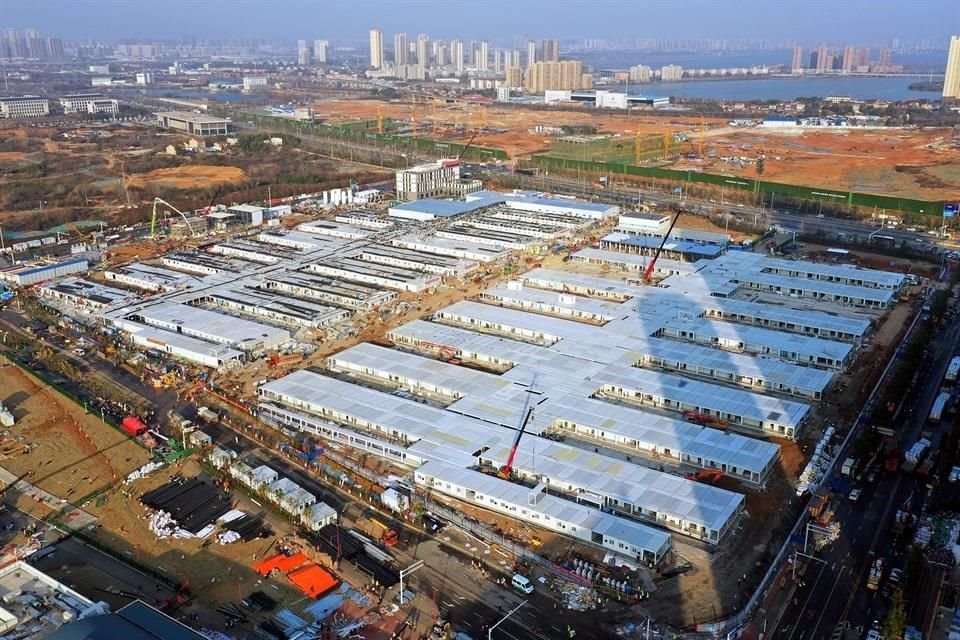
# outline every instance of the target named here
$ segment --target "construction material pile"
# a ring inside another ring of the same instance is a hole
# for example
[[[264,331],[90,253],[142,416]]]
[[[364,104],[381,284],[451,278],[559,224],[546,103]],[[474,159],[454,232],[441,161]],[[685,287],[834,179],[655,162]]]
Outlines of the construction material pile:
[[[231,508],[229,496],[223,493],[213,486],[197,478],[189,479],[178,478],[141,496],[140,501],[146,506],[156,510],[149,519],[149,528],[160,537],[195,538],[206,538],[220,528],[221,532],[216,539],[223,545],[241,540],[246,542],[270,533],[265,527],[262,516],[255,516]]]
[[[570,582],[559,580],[554,580],[553,589],[560,595],[560,599],[565,608],[576,611],[585,611],[597,608],[598,604],[597,600],[598,596],[597,591],[590,587],[575,584]]]

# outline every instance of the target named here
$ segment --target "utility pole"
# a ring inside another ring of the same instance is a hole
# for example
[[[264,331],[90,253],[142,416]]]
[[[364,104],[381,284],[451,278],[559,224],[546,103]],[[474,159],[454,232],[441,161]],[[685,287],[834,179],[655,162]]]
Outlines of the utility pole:
[[[425,561],[419,560],[399,572],[400,584],[399,604],[402,606],[404,603],[404,578],[423,566]]]
[[[501,619],[489,628],[488,633],[488,640],[492,640],[492,631],[501,624],[505,621],[514,613],[527,603],[528,601],[525,600],[518,605],[501,618]]]

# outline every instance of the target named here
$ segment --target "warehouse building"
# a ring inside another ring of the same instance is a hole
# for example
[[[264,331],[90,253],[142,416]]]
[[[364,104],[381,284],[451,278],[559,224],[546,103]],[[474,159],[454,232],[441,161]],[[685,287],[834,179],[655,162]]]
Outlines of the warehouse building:
[[[494,262],[505,258],[511,254],[508,250],[495,246],[485,244],[447,239],[433,235],[424,237],[409,235],[389,240],[392,245],[432,254],[451,256],[481,263]]]
[[[545,485],[540,484],[531,489],[487,474],[465,470],[438,462],[429,462],[416,470],[414,478],[417,485],[476,506],[529,522],[534,525],[596,545],[651,566],[657,566],[664,560],[671,548],[671,542],[669,534],[647,526],[608,514],[596,508],[575,504],[547,493]]]
[[[181,273],[152,265],[140,263],[132,263],[109,270],[105,270],[104,275],[105,279],[150,292],[171,292],[185,287],[197,281],[197,277],[185,275]]]
[[[192,306],[170,302],[161,302],[154,304],[129,310],[117,320],[122,322],[121,328],[125,328],[128,323],[140,323],[196,338],[211,343],[225,345],[247,352],[254,352],[278,348],[291,338],[290,333],[286,330]]]
[[[644,271],[650,263],[651,258],[644,256],[594,248],[584,248],[570,255],[571,260],[594,264],[607,265],[613,268],[625,270]],[[664,277],[674,275],[687,276],[698,271],[704,265],[703,261],[692,263],[663,258],[659,258],[656,262],[654,274]]]
[[[479,262],[419,251],[415,249],[379,244],[370,244],[363,247],[360,253],[362,259],[375,263],[402,267],[443,276],[462,278],[479,267]]]
[[[361,211],[351,211],[334,216],[334,220],[337,222],[354,226],[362,229],[366,229],[376,231],[383,231],[395,227],[395,223],[371,212]]]
[[[0,269],[0,279],[15,286],[29,286],[50,280],[67,276],[84,273],[89,269],[88,260],[80,258],[81,259],[71,259],[51,264],[37,265],[16,265]]]
[[[262,287],[268,290],[275,290],[291,294],[299,298],[312,299],[352,309],[369,310],[391,301],[397,297],[397,293],[378,286],[346,281],[339,278],[312,273],[307,270],[287,271],[264,276]]]
[[[520,281],[510,281],[503,287],[496,287],[480,292],[480,300],[490,304],[519,309],[547,315],[569,318],[578,321],[602,324],[629,313],[629,308],[624,308],[618,304],[580,297],[567,293],[556,293],[524,287]]]
[[[226,135],[229,131],[230,123],[228,119],[220,118],[207,115],[176,111],[156,113],[158,126],[165,129],[175,129],[193,135],[205,136]]]
[[[457,223],[438,230],[435,235],[440,238],[486,245],[515,250],[523,250],[533,246],[543,244],[545,240],[519,231],[497,230],[481,228],[472,224]]]
[[[256,240],[261,243],[294,249],[305,252],[323,251],[336,251],[344,246],[344,241],[330,237],[325,237],[299,231],[266,231],[256,235]]]
[[[430,274],[417,270],[377,263],[358,258],[341,256],[328,259],[321,263],[310,264],[305,268],[310,272],[393,289],[418,293],[435,287],[443,282],[441,276]]]
[[[247,261],[270,265],[274,265],[284,261],[297,260],[302,254],[301,250],[291,247],[282,247],[268,243],[249,240],[232,240],[228,242],[218,243],[206,249],[211,253],[236,258]]]
[[[250,269],[250,263],[225,257],[219,257],[206,253],[190,251],[167,254],[161,258],[162,264],[176,270],[194,274],[206,275],[223,274],[230,274],[237,275]]]
[[[372,235],[372,232],[349,224],[334,222],[323,220],[317,220],[297,225],[296,229],[301,232],[322,236],[326,236],[350,240],[359,240],[364,239]]]
[[[285,295],[236,283],[205,290],[190,300],[190,304],[226,309],[239,314],[295,327],[322,328],[344,321],[350,316],[348,311]]]
[[[670,239],[663,243],[662,237],[650,236],[635,236],[623,233],[612,233],[600,239],[600,248],[619,252],[644,256],[654,256],[659,250],[661,256],[665,258],[691,262],[703,259],[713,259],[723,253],[723,248],[719,245]]]
[[[41,297],[67,305],[77,312],[89,313],[100,311],[113,306],[131,303],[137,299],[136,294],[88,280],[71,277],[55,281],[40,288],[39,292]]]

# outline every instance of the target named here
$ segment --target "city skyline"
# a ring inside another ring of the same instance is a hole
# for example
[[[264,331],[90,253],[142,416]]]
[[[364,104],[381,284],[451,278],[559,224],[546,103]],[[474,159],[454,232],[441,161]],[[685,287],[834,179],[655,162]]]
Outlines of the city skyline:
[[[525,38],[598,39],[646,38],[695,40],[702,39],[733,40],[759,39],[802,43],[847,41],[858,45],[925,40],[948,43],[950,35],[960,30],[960,7],[945,0],[929,0],[911,3],[851,1],[840,5],[814,0],[810,2],[747,3],[692,1],[681,4],[664,0],[635,5],[607,0],[587,3],[574,0],[562,3],[565,11],[556,11],[558,4],[544,0],[527,0],[522,3],[491,0],[467,20],[458,12],[435,12],[438,3],[429,1],[383,2],[379,0],[335,1],[314,5],[295,3],[287,13],[275,6],[207,0],[192,6],[196,19],[187,23],[163,5],[140,4],[129,6],[108,2],[73,3],[62,0],[45,0],[29,5],[5,4],[3,29],[37,29],[60,38],[117,40],[135,38],[159,40],[186,37],[223,39],[226,32],[233,38],[252,38],[295,42],[314,30],[328,40],[362,41],[372,27],[388,32],[428,33],[433,37],[479,38],[501,43]],[[337,27],[304,28],[314,20]],[[818,6],[829,10],[831,19],[823,22]],[[510,24],[503,24],[503,15],[511,16]],[[872,20],[859,20],[868,11]],[[210,24],[217,24],[216,34],[210,31]],[[681,9],[684,20],[674,20]],[[748,9],[750,20],[742,19]]]

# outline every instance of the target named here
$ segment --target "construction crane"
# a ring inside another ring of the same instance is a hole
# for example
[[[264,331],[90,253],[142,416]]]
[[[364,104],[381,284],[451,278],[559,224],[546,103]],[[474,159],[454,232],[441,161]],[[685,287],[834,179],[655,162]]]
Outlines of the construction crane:
[[[376,110],[377,116],[377,128],[378,134],[382,135],[384,132],[384,122],[383,115],[382,106],[378,105]]]
[[[669,157],[670,153],[670,147],[672,136],[672,132],[669,128],[663,135],[663,148],[664,152],[663,159],[665,160]]]
[[[189,222],[188,217],[181,211],[169,203],[158,197],[154,199],[152,214],[150,237],[152,239],[156,238],[155,232],[157,217],[157,205],[160,204],[169,208],[180,215],[183,219],[191,236],[195,236],[195,233]]]
[[[223,185],[218,185],[207,207],[202,211],[201,215],[204,216],[208,215],[213,207],[217,199],[223,190]],[[268,202],[268,206],[272,206],[272,203]]]
[[[524,419],[519,428],[508,457],[506,464],[498,474],[502,479],[510,479],[513,465],[518,449],[521,440],[527,426],[532,418],[534,407],[530,406],[525,415]]]
[[[478,131],[475,131],[472,136],[469,140],[467,144],[462,148],[460,153],[457,157],[458,161],[462,159],[468,149],[469,149],[479,133]]]
[[[705,119],[701,116],[700,120],[699,135],[698,146],[698,150],[697,154],[699,158],[703,158],[703,148],[705,125]]]
[[[671,223],[649,264],[643,273],[642,280],[643,284],[645,285],[649,284],[656,265],[656,263],[671,233],[683,212],[679,210],[671,222]]]

